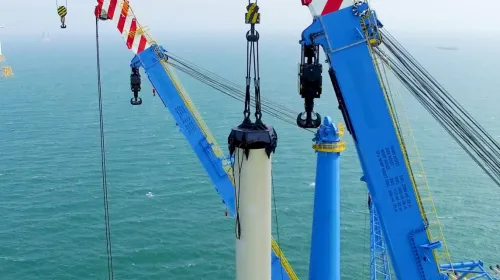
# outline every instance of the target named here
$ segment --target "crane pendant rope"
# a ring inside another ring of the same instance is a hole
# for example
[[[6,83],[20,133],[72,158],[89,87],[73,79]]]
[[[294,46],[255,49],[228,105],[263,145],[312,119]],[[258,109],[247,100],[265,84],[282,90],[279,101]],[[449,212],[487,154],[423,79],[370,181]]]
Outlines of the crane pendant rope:
[[[263,125],[261,119],[262,115],[261,110],[260,85],[259,53],[259,48],[258,44],[259,38],[259,34],[255,27],[255,25],[260,23],[260,17],[259,8],[256,0],[254,4],[249,0],[246,8],[247,12],[245,15],[245,23],[250,25],[250,30],[246,32],[247,46],[247,57],[245,97],[244,120],[242,125],[248,126],[253,124],[250,118],[250,109],[251,103],[250,92],[252,76],[252,67],[254,72],[253,83],[254,81],[255,107],[255,125]]]
[[[105,140],[104,133],[103,111],[102,106],[102,93],[101,80],[100,59],[99,36],[99,31],[98,26],[99,20],[96,16],[96,46],[97,68],[98,96],[100,124],[101,151],[102,185],[103,192],[104,214],[106,236],[107,258],[108,279],[110,280],[114,279],[113,262],[112,255],[111,240],[111,236],[109,218],[109,211],[108,198],[107,183],[106,160]]]

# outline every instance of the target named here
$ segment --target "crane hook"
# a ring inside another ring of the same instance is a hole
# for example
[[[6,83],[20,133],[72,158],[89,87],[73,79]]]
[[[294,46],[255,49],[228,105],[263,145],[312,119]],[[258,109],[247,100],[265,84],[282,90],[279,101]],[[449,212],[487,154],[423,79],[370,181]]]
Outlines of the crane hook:
[[[301,62],[299,66],[299,92],[304,101],[305,112],[301,113],[297,116],[297,125],[302,128],[318,128],[321,124],[321,118],[320,114],[313,112],[314,106],[314,99],[320,97],[322,90],[322,64],[319,63],[319,46],[311,45],[303,45],[302,48]]]
[[[57,10],[60,17],[61,23],[61,28],[66,28],[65,22],[65,18],[67,14],[67,8],[65,6],[61,5],[62,6],[58,6]]]
[[[299,127],[304,128],[318,128],[321,124],[321,116],[319,113],[311,112],[304,112],[298,114],[296,122]],[[313,119],[312,115],[316,116]],[[305,114],[305,119],[304,117]]]
[[[142,104],[142,100],[138,95],[141,90],[141,79],[139,69],[134,67],[132,70],[130,77],[130,81],[131,91],[133,92],[134,96],[130,101],[131,105],[140,105]]]

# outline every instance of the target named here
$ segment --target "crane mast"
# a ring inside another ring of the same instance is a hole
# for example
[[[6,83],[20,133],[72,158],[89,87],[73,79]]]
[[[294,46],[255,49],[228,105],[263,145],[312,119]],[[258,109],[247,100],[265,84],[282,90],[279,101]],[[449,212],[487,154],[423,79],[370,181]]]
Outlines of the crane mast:
[[[388,280],[392,278],[387,252],[390,257],[390,263],[397,279],[498,279],[487,272],[481,260],[464,262],[452,263],[437,216],[430,218],[431,213],[437,215],[431,197],[424,197],[431,202],[424,205],[417,187],[399,123],[389,94],[386,90],[379,66],[380,47],[384,40],[382,33],[386,38],[386,46],[393,40],[390,35],[381,30],[383,26],[365,1],[359,1],[341,0],[301,0],[303,5],[308,6],[313,17],[313,23],[303,31],[301,40],[302,58],[307,55],[318,57],[317,50],[321,46],[325,52],[329,66],[328,71],[347,130],[352,135],[363,172],[362,181],[366,182],[369,191],[368,206],[370,212],[371,246],[371,279],[381,279]],[[300,81],[309,79],[310,75],[304,75],[302,64],[299,70]],[[435,250],[440,248],[446,259],[440,259],[441,255]],[[490,265],[490,270],[497,274],[496,268]],[[308,55],[305,50],[316,50]],[[305,104],[306,108],[312,111],[312,107]],[[319,99],[319,94],[310,97]],[[437,228],[438,237],[433,234]],[[314,80],[322,80],[319,76]]]
[[[377,30],[382,27],[374,12],[370,10],[367,3],[359,2],[351,7],[339,9],[343,1],[325,1],[321,14],[314,18],[312,24],[303,31],[301,41],[302,49],[321,46],[326,54],[329,65],[329,73],[347,129],[353,138],[363,170],[363,180],[367,185],[372,198],[372,202],[377,210],[383,234],[397,279],[440,279],[440,271],[433,250],[442,247],[441,241],[431,241],[427,232],[428,225],[425,213],[421,204],[407,156],[406,150],[393,115],[393,111],[382,88],[371,56],[370,45],[380,44],[382,40]],[[331,5],[336,2],[336,6]]]

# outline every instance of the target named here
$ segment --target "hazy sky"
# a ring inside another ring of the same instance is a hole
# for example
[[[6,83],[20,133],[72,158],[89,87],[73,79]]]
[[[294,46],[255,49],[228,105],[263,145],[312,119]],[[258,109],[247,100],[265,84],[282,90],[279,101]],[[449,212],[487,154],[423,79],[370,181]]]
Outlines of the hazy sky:
[[[443,31],[457,34],[469,31],[500,34],[500,26],[495,22],[496,18],[495,13],[500,10],[500,0],[372,0],[371,4],[376,10],[381,20],[389,30],[406,30],[416,32],[439,32]],[[225,33],[244,32],[247,28],[243,22],[247,0],[131,0],[131,5],[136,13],[141,24],[148,26],[152,34],[170,32],[210,32],[216,36],[216,32]],[[68,0],[67,30],[60,30],[55,0],[0,0],[0,25],[7,25],[7,29],[0,29],[0,38],[2,33],[25,35],[38,34],[47,31],[54,35],[60,32],[70,32],[74,34],[94,32],[94,23],[93,10],[96,0]],[[301,6],[300,0],[259,0],[263,21],[259,29],[265,32],[299,32],[310,23],[311,19],[308,9]],[[102,27],[104,32],[116,32],[109,23]],[[477,1],[479,5],[470,5]],[[58,0],[63,4],[65,0]]]

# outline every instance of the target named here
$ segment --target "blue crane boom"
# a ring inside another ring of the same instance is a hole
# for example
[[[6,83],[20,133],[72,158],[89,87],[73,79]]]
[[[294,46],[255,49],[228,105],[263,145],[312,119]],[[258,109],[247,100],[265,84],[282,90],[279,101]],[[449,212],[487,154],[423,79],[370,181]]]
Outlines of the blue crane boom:
[[[174,81],[174,74],[167,62],[167,58],[166,51],[160,46],[153,45],[133,58],[130,65],[132,71],[131,80],[135,77],[140,77],[138,70],[141,66],[145,70],[151,83],[164,104],[170,111],[182,133],[183,133],[216,187],[216,191],[220,194],[230,213],[234,213],[234,191],[232,188],[232,175],[229,171],[231,163],[229,159],[225,157],[220,148],[206,137],[207,127],[191,114],[194,107],[181,84]],[[130,102],[134,103],[134,97]]]
[[[373,11],[369,10],[366,2],[357,5],[315,17],[312,24],[303,32],[301,43],[304,47],[321,45],[330,65],[329,72],[346,125],[353,138],[363,170],[363,179],[367,184],[374,205],[378,212],[383,233],[385,237],[392,264],[397,278],[406,280],[419,279],[440,279],[439,267],[432,250],[442,246],[441,241],[431,241],[427,232],[428,225],[425,213],[422,208],[403,142],[393,115],[392,109],[382,88],[371,57],[370,44],[381,43],[377,32],[381,25]]]

